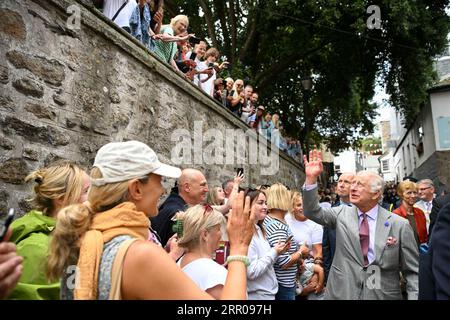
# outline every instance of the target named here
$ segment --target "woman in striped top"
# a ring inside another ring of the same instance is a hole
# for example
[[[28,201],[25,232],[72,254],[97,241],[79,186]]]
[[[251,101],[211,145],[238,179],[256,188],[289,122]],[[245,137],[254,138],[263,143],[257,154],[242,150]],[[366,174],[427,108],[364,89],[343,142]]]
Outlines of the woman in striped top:
[[[266,191],[267,195],[267,204],[269,212],[268,216],[264,219],[264,225],[266,232],[268,241],[271,247],[275,247],[280,241],[286,241],[293,235],[288,225],[285,220],[285,215],[291,208],[291,197],[290,193],[284,185],[280,184],[274,184]],[[291,240],[291,245],[288,251],[278,256],[274,265],[275,272],[278,282],[278,291],[275,297],[276,300],[295,300],[296,278],[298,268],[298,264],[301,260],[302,255],[300,249],[296,243]]]

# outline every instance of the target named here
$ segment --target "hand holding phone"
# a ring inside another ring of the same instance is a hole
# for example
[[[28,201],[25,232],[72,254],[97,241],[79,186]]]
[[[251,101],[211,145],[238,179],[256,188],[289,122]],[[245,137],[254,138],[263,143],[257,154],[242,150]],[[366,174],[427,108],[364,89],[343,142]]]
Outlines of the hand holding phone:
[[[293,238],[293,235],[291,235],[286,239],[286,243],[291,242]]]
[[[11,208],[8,213],[6,217],[3,221],[0,221],[0,242],[2,242],[5,237],[9,227],[12,222],[14,218],[14,210],[15,209]]]

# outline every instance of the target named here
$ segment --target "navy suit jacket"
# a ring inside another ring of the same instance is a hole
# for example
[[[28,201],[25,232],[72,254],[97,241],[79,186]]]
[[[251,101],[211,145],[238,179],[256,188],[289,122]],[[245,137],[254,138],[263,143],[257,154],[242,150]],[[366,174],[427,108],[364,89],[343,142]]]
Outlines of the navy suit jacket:
[[[173,228],[174,223],[171,219],[177,212],[186,210],[187,206],[186,202],[183,199],[178,193],[178,187],[173,187],[171,194],[167,198],[161,205],[158,210],[158,216],[151,218],[151,225],[152,229],[156,231],[160,238],[161,243],[163,247],[167,244],[167,242],[174,233]]]
[[[328,227],[324,225],[323,231],[322,250],[323,258],[323,262],[325,274],[325,281],[327,280],[330,269],[332,264],[336,246],[336,230]],[[341,202],[334,204],[333,207],[341,206]]]
[[[439,211],[431,238],[429,242],[429,249],[427,253],[421,254],[419,270],[419,299],[424,300],[450,300],[450,240],[450,203],[448,203]]]
[[[446,195],[434,198],[432,204],[432,210],[430,214],[430,218],[429,233],[428,237],[429,241],[430,241],[432,230],[433,232],[434,225],[438,216],[439,210],[445,206],[445,204],[446,204],[450,202],[450,193],[446,194]]]

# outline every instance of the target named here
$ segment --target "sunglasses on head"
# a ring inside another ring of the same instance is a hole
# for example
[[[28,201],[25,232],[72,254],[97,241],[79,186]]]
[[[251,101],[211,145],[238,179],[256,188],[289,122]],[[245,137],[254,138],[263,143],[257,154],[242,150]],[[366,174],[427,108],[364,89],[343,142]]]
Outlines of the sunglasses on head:
[[[207,203],[206,202],[203,206],[205,210],[204,209],[203,216],[204,216],[208,213],[212,211],[213,209],[211,205]]]

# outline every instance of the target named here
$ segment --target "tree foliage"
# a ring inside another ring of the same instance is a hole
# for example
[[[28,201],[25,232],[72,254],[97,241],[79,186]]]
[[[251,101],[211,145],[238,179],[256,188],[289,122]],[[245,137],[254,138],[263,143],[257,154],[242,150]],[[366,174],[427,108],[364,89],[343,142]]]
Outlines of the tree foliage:
[[[449,6],[449,0],[381,0],[375,1],[353,0],[230,0],[165,0],[170,16],[182,13],[189,15],[191,32],[205,38],[227,56],[233,67],[231,74],[235,79],[239,77],[252,84],[260,94],[261,102],[274,112],[279,112],[288,134],[297,137],[305,144],[305,127],[309,129],[311,139],[315,142],[325,142],[334,152],[354,144],[358,136],[366,136],[373,131],[377,105],[370,102],[379,78],[390,97],[390,103],[405,115],[406,127],[414,120],[421,106],[427,99],[426,89],[434,82],[433,58],[444,50],[448,43],[446,37],[450,29],[450,21],[444,10]],[[370,29],[366,23],[372,14],[366,11],[370,5],[379,5],[381,16],[381,29]],[[309,98],[305,99],[300,79],[311,74],[314,79],[314,86]]]

